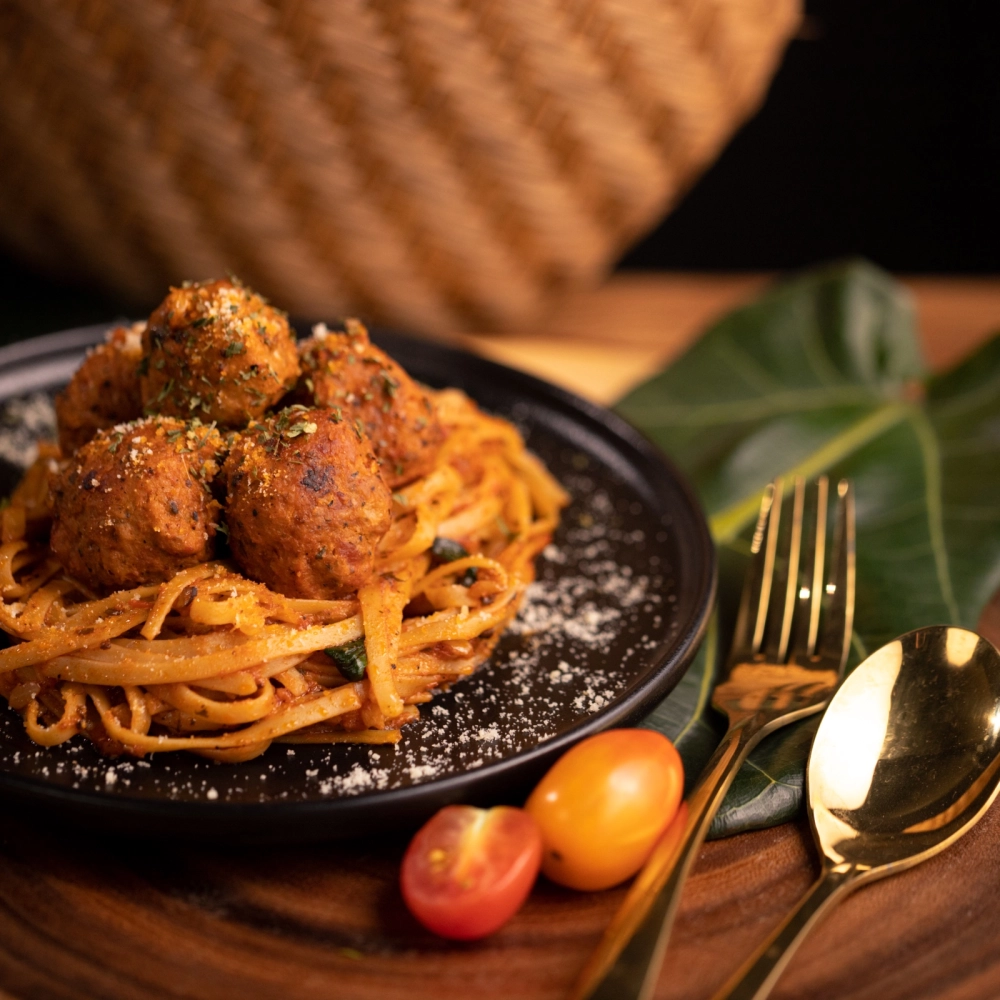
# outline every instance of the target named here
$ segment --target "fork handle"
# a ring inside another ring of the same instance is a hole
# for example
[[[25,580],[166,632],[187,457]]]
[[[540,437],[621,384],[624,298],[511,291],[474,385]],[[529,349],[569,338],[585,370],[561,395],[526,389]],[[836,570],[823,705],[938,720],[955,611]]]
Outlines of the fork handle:
[[[858,871],[851,865],[846,863],[835,866],[826,865],[820,877],[810,888],[791,912],[752,956],[727,982],[711,1000],[765,1000],[797,949],[808,933],[829,909],[855,887]]]
[[[669,934],[685,880],[716,812],[736,773],[750,752],[765,733],[752,716],[730,728],[704,770],[688,802],[688,820],[680,839],[663,838],[637,877],[579,978],[570,1000],[648,1000],[655,986]]]

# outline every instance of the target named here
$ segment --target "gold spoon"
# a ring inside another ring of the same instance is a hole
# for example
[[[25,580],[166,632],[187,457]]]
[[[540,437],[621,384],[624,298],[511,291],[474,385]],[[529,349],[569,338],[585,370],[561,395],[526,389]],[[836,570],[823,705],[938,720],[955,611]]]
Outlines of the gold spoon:
[[[857,667],[834,695],[818,730],[807,767],[808,802],[812,829],[822,856],[822,874],[792,912],[746,964],[727,983],[712,1000],[760,1000],[767,996],[806,934],[834,904],[861,885],[912,867],[950,846],[981,818],[1000,790],[1000,654],[992,644],[969,629],[935,625],[909,632],[873,653]]]

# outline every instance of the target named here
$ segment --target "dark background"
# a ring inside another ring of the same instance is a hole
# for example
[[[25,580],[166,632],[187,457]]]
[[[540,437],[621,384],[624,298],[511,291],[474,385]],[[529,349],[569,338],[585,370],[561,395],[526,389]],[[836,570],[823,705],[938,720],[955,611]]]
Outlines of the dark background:
[[[769,269],[795,268],[832,257],[862,253],[888,269],[903,272],[983,273],[1000,271],[1000,23],[994,0],[807,0],[805,22],[798,38],[790,44],[762,111],[748,123],[670,217],[625,257],[621,266],[638,268]]]
[[[741,131],[665,222],[626,254],[619,266],[626,269],[785,270],[848,255],[862,255],[895,272],[984,274],[1000,272],[1000,35],[995,28],[995,0],[807,0],[805,24],[788,50],[763,109]],[[141,304],[119,301],[52,281],[0,256],[0,338],[5,340],[144,311]]]

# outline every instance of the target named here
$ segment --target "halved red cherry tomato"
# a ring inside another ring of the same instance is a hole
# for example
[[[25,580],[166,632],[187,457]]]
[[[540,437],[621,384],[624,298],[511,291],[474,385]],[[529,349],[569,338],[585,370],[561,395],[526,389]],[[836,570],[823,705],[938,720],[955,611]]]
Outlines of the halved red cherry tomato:
[[[524,808],[538,820],[544,843],[542,872],[553,881],[577,890],[597,890],[613,886],[634,874],[642,866],[660,836],[678,811],[683,791],[683,766],[677,751],[666,737],[646,729],[621,729],[604,732],[580,742],[557,761],[534,790]]]
[[[486,810],[466,806],[448,806],[438,812],[413,837],[402,862],[401,887],[404,900],[415,917],[428,929],[445,937],[469,941],[493,933],[521,907],[537,877],[542,853],[541,835],[534,819],[523,810],[502,806]]]

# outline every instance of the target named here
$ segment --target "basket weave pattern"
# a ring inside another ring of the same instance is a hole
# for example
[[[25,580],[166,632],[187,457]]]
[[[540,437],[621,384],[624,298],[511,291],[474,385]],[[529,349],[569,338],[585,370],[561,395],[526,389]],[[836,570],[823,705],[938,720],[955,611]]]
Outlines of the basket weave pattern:
[[[430,331],[507,328],[530,322],[560,289],[596,282],[625,246],[656,222],[758,103],[799,15],[799,0],[4,0],[0,13],[0,240],[34,265],[83,277],[141,300],[156,300],[169,281],[234,272],[288,309],[318,317],[358,313],[370,319]]]

